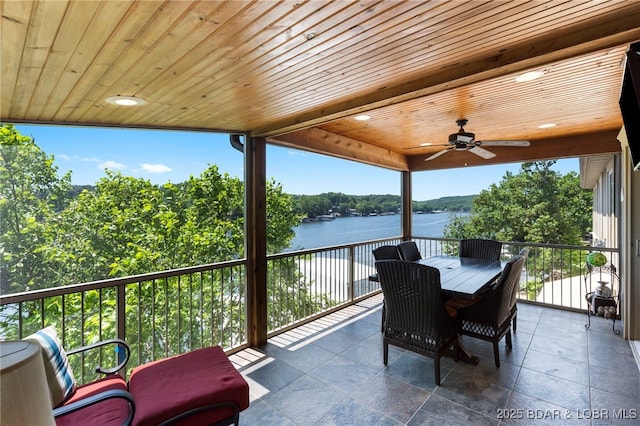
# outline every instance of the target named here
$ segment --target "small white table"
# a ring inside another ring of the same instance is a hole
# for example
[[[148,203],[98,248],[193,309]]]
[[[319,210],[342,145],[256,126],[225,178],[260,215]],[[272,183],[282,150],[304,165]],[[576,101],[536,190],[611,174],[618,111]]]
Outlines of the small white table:
[[[50,396],[45,374],[44,363],[40,346],[33,342],[18,340],[20,341],[0,341],[0,401],[1,405],[0,416],[3,425],[32,425],[55,426]]]

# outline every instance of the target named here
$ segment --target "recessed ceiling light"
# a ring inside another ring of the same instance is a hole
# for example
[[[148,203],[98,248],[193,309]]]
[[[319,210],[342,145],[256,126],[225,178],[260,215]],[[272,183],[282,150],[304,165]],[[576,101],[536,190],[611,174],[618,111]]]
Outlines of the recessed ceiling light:
[[[542,124],[537,127],[540,129],[545,129],[554,127],[558,124],[552,123],[545,123],[547,124]]]
[[[517,82],[525,82],[534,80],[544,75],[544,71],[531,71],[520,75],[515,78],[516,83]]]
[[[357,115],[359,116],[355,116],[354,119],[360,121],[366,121],[371,119],[371,117],[367,115]]]
[[[421,143],[420,146],[425,147],[434,145],[432,143],[428,142],[424,143]]]
[[[106,101],[109,103],[122,106],[136,106],[145,105],[146,101],[140,98],[132,96],[122,96],[119,95],[106,98]]]

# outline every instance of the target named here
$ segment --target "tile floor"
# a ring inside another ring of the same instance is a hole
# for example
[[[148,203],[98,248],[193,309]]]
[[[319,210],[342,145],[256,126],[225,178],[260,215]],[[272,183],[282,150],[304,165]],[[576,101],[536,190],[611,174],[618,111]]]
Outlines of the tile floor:
[[[272,338],[265,347],[248,349],[230,356],[251,386],[251,407],[240,414],[240,425],[437,425],[578,424],[583,425],[640,424],[640,373],[628,342],[611,331],[612,322],[599,317],[592,318],[592,328],[585,330],[586,315],[520,303],[513,351],[507,351],[503,340],[500,344],[501,368],[495,368],[491,343],[463,337],[464,345],[481,360],[474,366],[442,358],[442,386],[435,386],[432,359],[391,346],[388,367],[383,365],[380,326],[382,298],[378,295],[319,320]]]

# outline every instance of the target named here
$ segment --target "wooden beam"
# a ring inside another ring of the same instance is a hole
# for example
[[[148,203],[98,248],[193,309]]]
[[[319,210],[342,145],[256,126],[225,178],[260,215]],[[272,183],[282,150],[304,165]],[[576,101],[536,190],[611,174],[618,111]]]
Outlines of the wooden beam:
[[[602,154],[619,153],[621,149],[620,142],[616,139],[620,130],[610,130],[586,134],[546,139],[532,140],[530,147],[486,147],[497,156],[490,159],[485,159],[466,151],[452,151],[430,161],[423,161],[428,155],[415,155],[407,158],[411,172],[420,171],[446,169],[462,167],[533,161],[577,157]]]
[[[245,137],[246,143],[244,147],[245,163],[245,179],[246,183],[245,198],[246,241],[247,271],[246,277],[247,283],[247,311],[248,317],[247,326],[248,341],[251,346],[260,346],[267,343],[267,264],[266,257],[267,253],[266,242],[267,238],[266,227],[266,141],[261,138],[253,138]]]
[[[401,201],[402,205],[401,214],[402,227],[401,228],[403,241],[409,240],[413,237],[412,222],[412,177],[411,173],[407,171],[408,172],[402,172],[402,181],[401,192],[402,196]]]
[[[302,149],[322,154],[331,155],[339,158],[358,161],[359,162],[400,171],[409,171],[406,156],[389,150],[368,144],[358,140],[353,139],[329,132],[316,128],[310,128],[269,138],[268,140],[278,145],[288,146],[298,149]]]
[[[553,32],[530,41],[506,48],[490,56],[467,62],[451,64],[441,70],[394,87],[383,87],[374,92],[355,97],[343,102],[314,109],[254,130],[250,134],[264,137],[278,135],[321,124],[333,120],[391,105],[508,74],[528,70],[559,61],[640,40],[640,11],[635,10],[623,16],[613,16],[599,23],[587,22],[581,26],[575,26],[566,30],[564,34]]]

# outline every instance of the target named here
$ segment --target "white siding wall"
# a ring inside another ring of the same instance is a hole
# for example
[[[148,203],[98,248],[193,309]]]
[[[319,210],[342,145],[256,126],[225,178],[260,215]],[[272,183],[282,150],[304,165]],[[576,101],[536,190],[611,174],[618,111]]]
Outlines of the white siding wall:
[[[619,248],[618,228],[617,230],[619,212],[617,212],[619,203],[618,194],[616,190],[616,170],[615,165],[616,157],[612,157],[594,187],[593,208],[593,246],[603,246],[615,248]]]

